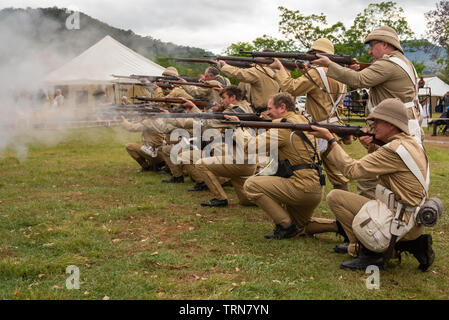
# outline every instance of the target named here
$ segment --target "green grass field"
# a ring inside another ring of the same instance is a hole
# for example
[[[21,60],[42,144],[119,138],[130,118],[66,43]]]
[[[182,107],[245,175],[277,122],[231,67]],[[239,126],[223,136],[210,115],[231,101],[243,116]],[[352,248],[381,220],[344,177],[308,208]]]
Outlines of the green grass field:
[[[15,151],[5,150],[0,155],[0,299],[159,299],[447,299],[449,295],[449,217],[444,215],[436,227],[426,231],[433,236],[436,259],[428,272],[420,272],[416,258],[404,255],[400,266],[396,259],[380,276],[380,290],[367,290],[365,283],[368,273],[340,270],[338,265],[350,257],[333,253],[333,247],[342,240],[334,234],[323,234],[315,237],[276,241],[265,240],[263,234],[272,231],[273,225],[260,209],[239,206],[232,187],[224,188],[231,195],[231,205],[226,208],[202,208],[200,202],[212,198],[208,192],[187,192],[192,182],[187,178],[184,184],[162,184],[163,175],[137,172],[138,166],[124,150],[124,142],[141,140],[139,135],[112,128],[74,129],[56,145],[48,146],[28,138],[30,148],[26,157],[18,161]],[[447,208],[449,192],[449,148],[428,146],[432,175],[430,194],[441,198]],[[66,289],[66,267],[76,265],[80,271],[80,290]],[[359,143],[345,147],[352,156],[361,157],[364,153]],[[316,212],[317,216],[333,218],[323,199]],[[58,135],[57,131],[46,134]]]

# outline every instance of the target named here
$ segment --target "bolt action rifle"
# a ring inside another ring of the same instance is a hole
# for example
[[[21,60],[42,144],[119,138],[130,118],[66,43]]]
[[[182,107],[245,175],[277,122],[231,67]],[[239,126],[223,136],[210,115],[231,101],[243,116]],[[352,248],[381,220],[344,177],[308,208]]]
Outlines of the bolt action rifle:
[[[301,60],[312,61],[318,59],[315,53],[286,52],[261,52],[245,51],[240,48],[239,54],[245,54],[250,55],[254,58],[258,57],[267,58],[281,58],[297,60]],[[354,58],[348,55],[339,55],[323,53],[319,53],[320,55],[328,57],[332,61],[342,65],[351,65],[355,63]],[[362,70],[370,66],[372,64],[359,62],[360,70]]]
[[[250,122],[254,121],[263,122],[272,121],[268,120],[262,118],[255,113],[234,113],[212,112],[207,112],[203,113],[175,113],[177,114],[171,113],[149,113],[145,115],[149,117],[160,118],[183,118],[206,119],[213,119],[222,120],[226,119],[225,116],[237,116],[245,121],[250,121]],[[222,123],[232,123],[229,121],[222,121]]]
[[[178,81],[181,79],[180,78],[185,80],[189,82],[198,82],[198,79],[193,77],[183,76],[176,77],[174,76],[157,76],[141,75],[137,75],[133,74],[128,76],[118,75],[113,74],[110,76],[112,76],[116,78],[120,78],[138,80],[142,78],[146,78],[149,82],[153,82],[174,81]]]
[[[373,137],[373,143],[380,145],[385,143],[374,138],[374,134],[365,132],[361,130],[363,128],[360,126],[343,125],[325,124],[313,123],[307,124],[303,124],[284,122],[241,121],[234,121],[224,120],[223,123],[231,124],[240,127],[261,128],[270,129],[274,128],[281,129],[287,129],[295,131],[315,131],[310,127],[315,126],[325,128],[331,132],[336,134],[344,139],[350,136],[360,137],[363,136],[369,136]],[[240,117],[240,114],[232,114],[235,116]]]
[[[153,102],[165,103],[172,104],[185,104],[183,103],[187,102],[180,98],[160,98],[142,97],[135,96],[130,98],[142,101]],[[208,108],[211,104],[208,100],[198,99],[190,99],[188,100],[192,102],[198,107],[203,107]]]
[[[204,56],[212,59],[201,59],[179,58],[171,58],[169,59],[182,62],[197,63],[207,63],[213,65],[217,65],[219,60],[223,60],[229,65],[241,68],[249,68],[254,66],[254,64],[261,64],[268,65],[274,62],[274,60],[269,58],[242,57],[235,56]],[[302,69],[304,66],[302,62],[298,61],[290,61],[281,59],[280,60],[284,67],[290,70],[294,70],[297,68]]]

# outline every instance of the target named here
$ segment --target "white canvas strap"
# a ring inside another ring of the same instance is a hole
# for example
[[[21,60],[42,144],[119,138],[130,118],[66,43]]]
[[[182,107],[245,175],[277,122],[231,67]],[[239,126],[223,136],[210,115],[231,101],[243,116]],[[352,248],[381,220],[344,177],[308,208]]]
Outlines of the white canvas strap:
[[[413,70],[409,67],[407,63],[401,59],[397,57],[391,57],[388,59],[401,67],[408,75],[414,86],[416,86],[417,82],[417,74],[415,69],[413,66]]]
[[[401,158],[409,169],[414,175],[416,177],[423,187],[425,192],[425,196],[427,197],[429,185],[430,183],[430,170],[429,163],[427,159],[427,170],[426,179],[424,179],[424,178],[421,171],[418,167],[416,163],[411,155],[408,150],[403,147],[403,145],[400,145],[396,151]]]
[[[327,76],[323,68],[319,67],[315,69],[317,70],[324,85],[326,89],[326,92],[329,96],[332,103],[332,108],[328,118],[330,118],[333,116],[336,111],[338,105],[341,101],[343,98],[345,92],[346,86],[347,85],[343,84],[341,92],[336,101],[334,101],[334,100],[331,93],[330,86]]]

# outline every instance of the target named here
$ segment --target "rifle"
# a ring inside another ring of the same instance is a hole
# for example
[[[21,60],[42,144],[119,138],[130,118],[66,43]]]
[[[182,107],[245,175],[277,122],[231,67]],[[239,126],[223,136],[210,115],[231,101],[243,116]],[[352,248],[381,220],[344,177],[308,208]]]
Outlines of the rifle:
[[[184,104],[185,102],[183,99],[179,98],[160,98],[140,97],[131,97],[131,99],[134,99],[142,101],[147,101],[163,103],[176,104]],[[208,100],[196,99],[188,99],[191,101],[197,106],[200,107],[208,107],[210,106],[210,102]]]
[[[141,75],[137,75],[133,74],[129,76],[118,75],[112,74],[111,76],[118,78],[132,79],[137,80],[144,78],[151,82],[172,81],[177,81],[181,78],[189,82],[198,82],[198,79],[193,77],[183,76],[176,77],[174,76],[155,76]]]
[[[161,85],[168,84],[172,84],[185,85],[201,87],[208,88],[220,88],[221,90],[221,86],[217,85],[207,84],[209,83],[193,82],[188,82],[178,81],[168,80],[161,83],[159,82],[154,83],[159,86]]]
[[[216,66],[217,66],[218,62],[218,60],[207,59],[203,59],[183,58],[167,58],[170,60],[179,61],[177,62],[196,63],[201,63],[210,64]],[[229,64],[233,66],[241,68],[245,68],[245,69],[253,67],[252,63],[241,61],[230,61]]]
[[[243,57],[231,56],[206,56],[213,59],[198,59],[176,58],[169,58],[172,60],[184,62],[199,63],[208,63],[216,66],[219,60],[224,60],[229,65],[241,68],[249,68],[254,66],[254,64],[272,64],[275,60],[267,58]],[[296,61],[290,61],[281,59],[280,60],[284,67],[290,70],[294,70],[297,68],[303,69],[304,65],[302,62]]]
[[[108,112],[129,113],[137,113],[142,114],[150,112],[151,113],[157,113],[162,112],[163,108],[159,106],[152,104],[135,104],[131,105],[117,105],[108,107],[103,110],[104,112]]]
[[[250,55],[253,57],[276,58],[284,58],[298,60],[303,60],[312,61],[318,59],[315,53],[286,52],[259,52],[245,51],[240,48],[239,54],[245,54]],[[323,53],[319,53],[320,55],[328,57],[332,61],[342,65],[350,65],[354,63],[354,58],[348,55],[339,55]],[[372,65],[368,63],[363,63],[359,62],[360,70],[362,70]]]
[[[222,60],[229,64],[230,61],[243,61],[248,63],[261,64],[271,64],[275,61],[271,58],[267,58],[263,57],[262,58],[254,57],[229,56],[204,56],[213,58],[212,57],[217,60]],[[280,61],[284,66],[286,68],[290,70],[294,70],[297,68],[303,69],[304,68],[304,64],[302,62],[298,61],[292,61],[280,59]]]
[[[303,124],[284,122],[280,122],[244,121],[221,121],[224,123],[235,125],[241,127],[261,128],[270,129],[274,128],[283,129],[289,129],[295,131],[315,131],[310,127],[315,126],[325,128],[343,138],[350,136],[360,137],[363,136],[369,136],[373,137],[373,143],[380,145],[384,145],[384,142],[381,141],[374,138],[374,134],[365,132],[361,130],[363,128],[360,126],[343,125],[325,124],[313,123],[307,124]],[[240,117],[240,114],[234,114],[232,115]]]
[[[160,118],[183,118],[206,119],[213,119],[224,120],[226,115],[231,116],[237,116],[245,121],[253,122],[254,121],[263,122],[272,121],[268,120],[262,118],[255,113],[233,113],[211,112],[205,113],[175,113],[177,114],[171,113],[148,113],[145,115],[149,117]],[[231,123],[231,121],[222,121],[222,123]]]

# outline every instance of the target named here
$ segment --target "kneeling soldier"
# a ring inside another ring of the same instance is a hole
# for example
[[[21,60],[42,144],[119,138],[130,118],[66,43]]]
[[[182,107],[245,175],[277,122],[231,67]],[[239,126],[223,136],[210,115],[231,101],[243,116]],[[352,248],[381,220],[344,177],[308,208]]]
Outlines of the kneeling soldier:
[[[270,150],[270,140],[271,135],[277,135],[278,151],[278,161],[285,163],[287,159],[291,165],[292,176],[252,176],[244,183],[244,190],[248,199],[265,211],[274,220],[275,226],[273,234],[264,235],[268,238],[280,239],[293,237],[299,233],[303,234],[307,225],[322,197],[322,188],[319,167],[316,162],[318,157],[315,140],[310,134],[306,133],[298,135],[287,129],[270,129],[266,133],[259,135],[257,141],[259,148],[261,143],[266,143],[266,150]],[[295,113],[295,104],[292,96],[287,93],[279,93],[269,99],[267,114],[276,122],[284,121],[295,123],[309,123],[303,115]]]
[[[411,252],[420,262],[419,268],[424,271],[433,263],[434,255],[431,245],[433,240],[429,234],[423,235],[424,226],[415,222],[415,215],[426,199],[430,175],[427,157],[424,149],[409,134],[407,110],[404,104],[398,99],[386,99],[379,104],[368,117],[376,139],[386,144],[359,160],[352,159],[335,141],[332,134],[326,129],[315,127],[314,136],[328,140],[330,151],[328,157],[343,173],[347,177],[351,179],[368,179],[378,177],[380,183],[376,189],[376,200],[371,200],[365,197],[342,190],[332,190],[328,195],[326,201],[332,211],[343,227],[350,241],[347,252],[356,258],[351,261],[343,262],[341,268],[365,270],[369,265],[376,265],[383,268],[387,260],[391,257],[393,250]],[[372,142],[373,137],[366,136],[360,139],[366,143]]]

